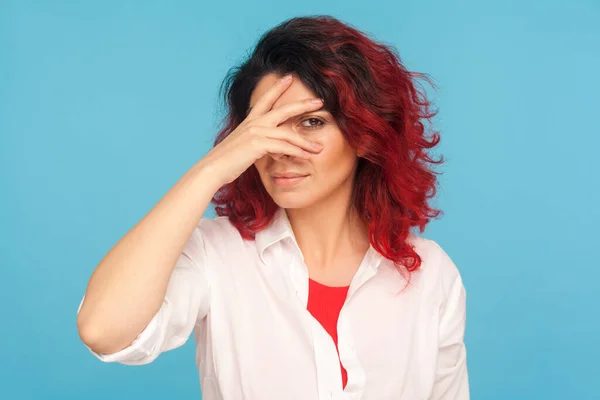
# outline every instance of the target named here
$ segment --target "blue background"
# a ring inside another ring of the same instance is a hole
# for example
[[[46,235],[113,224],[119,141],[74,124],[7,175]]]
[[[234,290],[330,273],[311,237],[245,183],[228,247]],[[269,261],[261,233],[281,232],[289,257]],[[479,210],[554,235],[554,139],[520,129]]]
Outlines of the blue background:
[[[2,306],[0,393],[1,399],[193,399],[200,398],[193,339],[143,368],[101,363],[80,342],[76,329],[76,311],[93,269],[112,245],[146,214],[186,170],[209,150],[222,111],[218,106],[217,89],[228,68],[239,62],[261,33],[288,17],[318,13],[334,15],[398,49],[407,68],[431,74],[440,90],[427,90],[440,110],[436,127],[442,131],[440,150],[447,158],[437,203],[446,213],[431,224],[424,235],[440,242],[461,270],[468,294],[467,346],[472,399],[597,399],[599,395],[599,263],[596,255],[600,244],[599,131],[597,127],[600,87],[600,6],[598,1],[327,1],[278,2],[122,1],[12,1],[0,2],[0,298]]]

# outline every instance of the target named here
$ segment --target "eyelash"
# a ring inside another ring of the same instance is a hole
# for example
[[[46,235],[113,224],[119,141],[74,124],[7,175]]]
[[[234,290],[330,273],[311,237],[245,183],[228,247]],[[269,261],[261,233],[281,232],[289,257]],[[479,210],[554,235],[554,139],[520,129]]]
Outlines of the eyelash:
[[[326,123],[320,119],[315,117],[311,117],[304,120],[301,122],[303,123],[307,121],[311,121],[312,120],[320,122],[320,124],[308,126],[303,126],[304,128],[311,129],[316,129],[321,127]]]

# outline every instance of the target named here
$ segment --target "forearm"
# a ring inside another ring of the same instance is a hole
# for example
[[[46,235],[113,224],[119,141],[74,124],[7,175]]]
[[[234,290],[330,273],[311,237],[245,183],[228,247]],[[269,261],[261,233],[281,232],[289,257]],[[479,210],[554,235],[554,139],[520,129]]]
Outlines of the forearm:
[[[186,243],[221,184],[214,172],[199,162],[187,172],[167,193],[106,255],[93,272],[86,291],[86,296],[78,316],[77,321],[80,336],[88,346],[101,353],[109,353],[117,351],[129,345],[145,327],[160,308],[164,298],[172,271]]]

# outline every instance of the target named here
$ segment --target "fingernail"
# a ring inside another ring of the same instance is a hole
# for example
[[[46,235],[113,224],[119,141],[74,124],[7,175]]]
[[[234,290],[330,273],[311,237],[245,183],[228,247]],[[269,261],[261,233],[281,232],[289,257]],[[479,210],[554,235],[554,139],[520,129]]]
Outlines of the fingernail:
[[[281,83],[285,83],[289,82],[292,78],[292,76],[291,75],[287,75],[280,79]]]
[[[322,144],[315,142],[311,142],[312,146],[316,149],[319,149],[323,147]]]
[[[321,99],[313,99],[312,98],[311,103],[316,104],[323,103],[323,100]]]

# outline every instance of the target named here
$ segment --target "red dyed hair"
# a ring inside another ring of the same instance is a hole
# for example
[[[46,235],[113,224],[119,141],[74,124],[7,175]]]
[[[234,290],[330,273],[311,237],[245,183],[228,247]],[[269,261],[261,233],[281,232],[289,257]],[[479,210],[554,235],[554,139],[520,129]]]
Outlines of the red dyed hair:
[[[425,123],[436,115],[424,93],[417,88],[418,78],[423,78],[435,88],[426,74],[410,72],[403,66],[395,49],[377,42],[358,30],[330,16],[317,16],[292,18],[280,24],[262,36],[248,60],[231,70],[220,88],[226,91],[227,115],[214,143],[218,144],[244,120],[252,92],[258,81],[267,74],[274,73],[280,76],[291,73],[296,76],[319,97],[324,98],[324,106],[333,116],[348,142],[359,156],[352,201],[358,213],[367,223],[371,245],[385,257],[413,272],[422,265],[420,257],[406,241],[412,227],[418,227],[422,234],[430,219],[438,216],[442,211],[431,208],[428,201],[436,195],[437,173],[427,165],[444,163],[443,156],[436,160],[427,153],[440,141],[439,132],[435,131],[430,139],[425,136]],[[217,215],[227,217],[245,239],[254,239],[255,233],[268,225],[278,207],[265,189],[253,164],[236,180],[222,187],[212,199]]]

